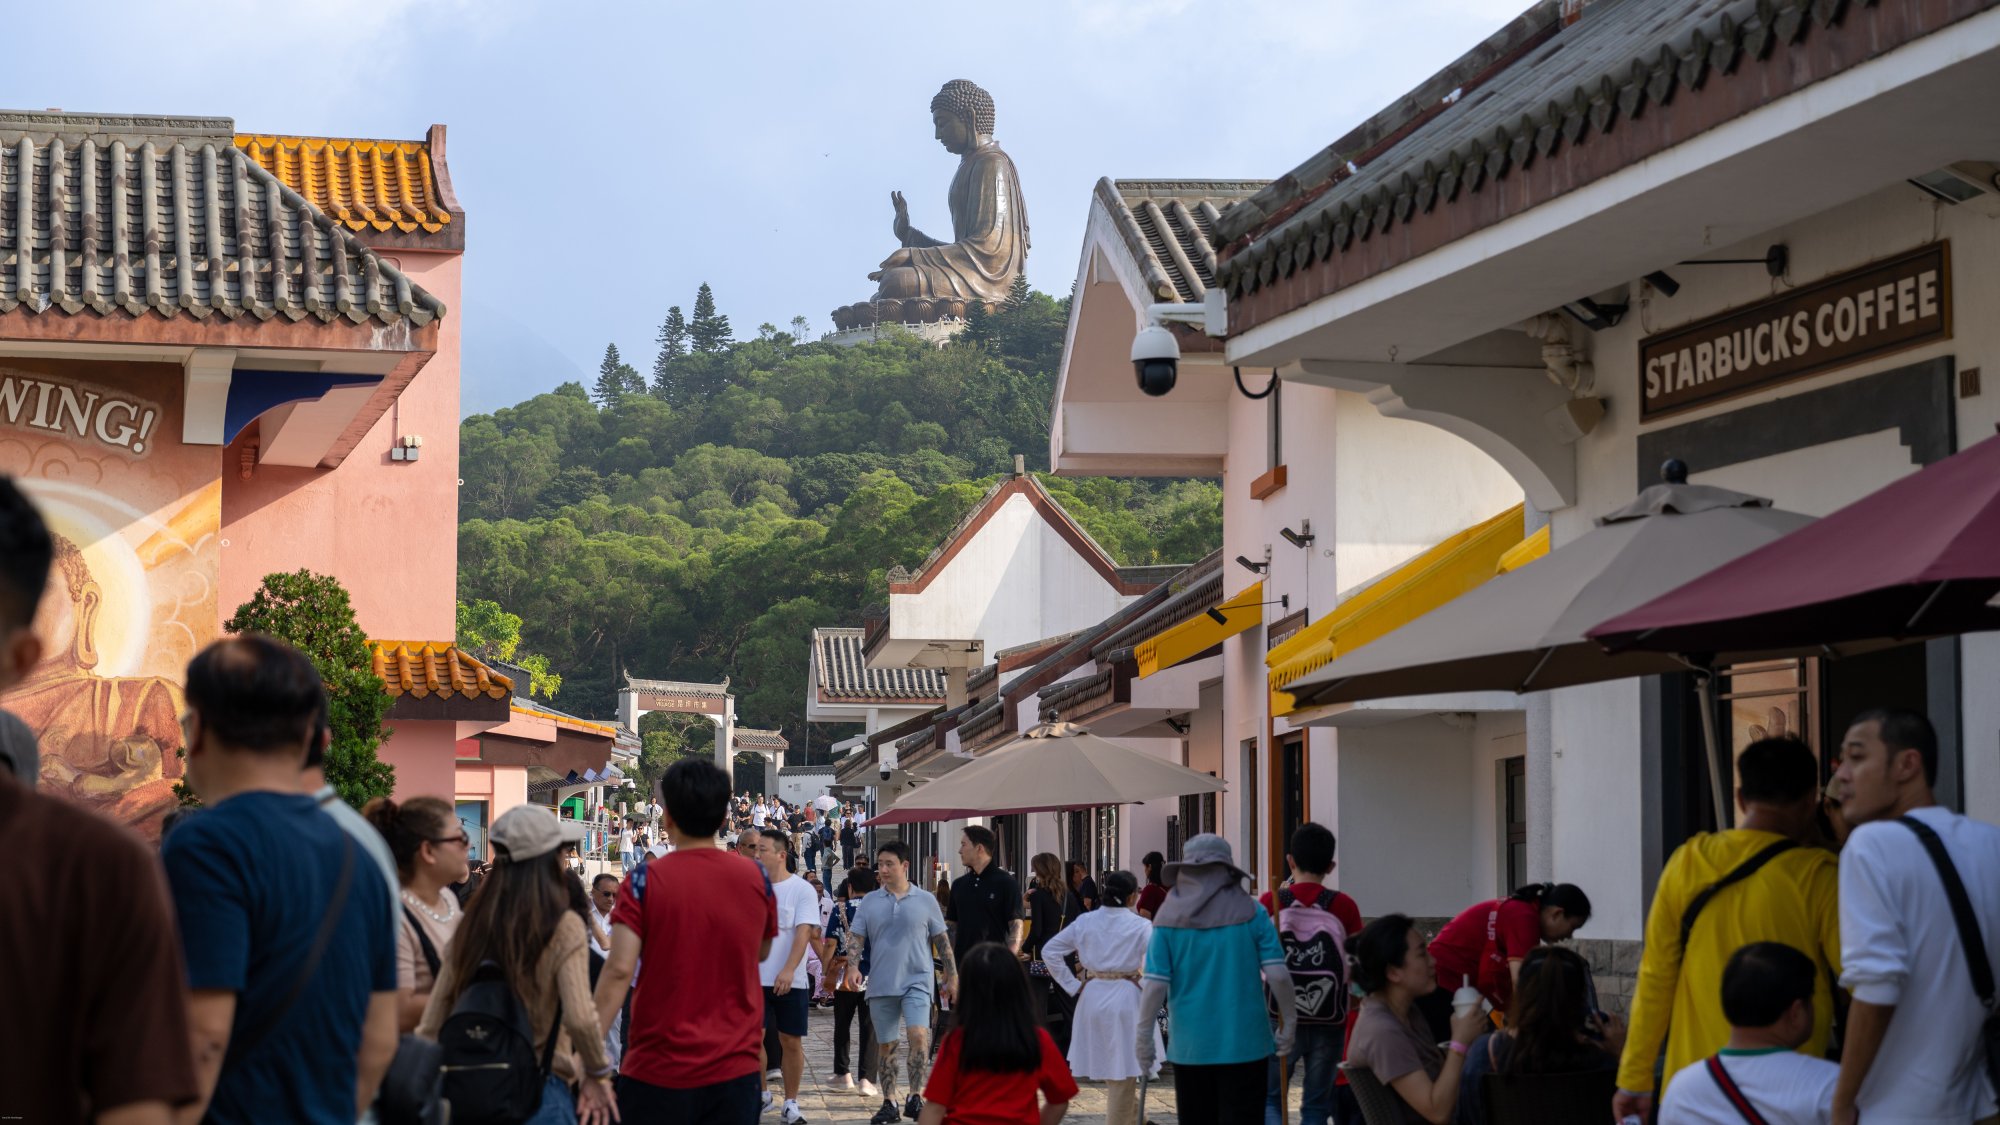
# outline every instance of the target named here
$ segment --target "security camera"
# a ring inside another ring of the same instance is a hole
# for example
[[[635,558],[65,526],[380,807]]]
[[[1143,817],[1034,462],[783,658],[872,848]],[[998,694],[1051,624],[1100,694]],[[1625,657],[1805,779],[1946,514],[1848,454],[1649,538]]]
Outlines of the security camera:
[[[889,780],[891,776],[892,770],[887,767],[880,768],[880,778],[885,782]]]
[[[1164,396],[1174,389],[1177,379],[1180,350],[1173,333],[1161,324],[1152,323],[1136,334],[1131,351],[1131,357],[1139,387],[1148,396]]]

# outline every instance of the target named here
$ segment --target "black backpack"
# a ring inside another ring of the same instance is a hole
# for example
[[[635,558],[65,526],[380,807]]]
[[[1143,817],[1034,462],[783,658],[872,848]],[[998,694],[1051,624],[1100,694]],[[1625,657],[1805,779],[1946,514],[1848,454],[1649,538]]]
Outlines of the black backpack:
[[[484,961],[462,989],[450,1016],[444,1022],[437,1037],[443,1053],[444,1092],[453,1125],[521,1125],[539,1109],[563,1014],[560,999],[538,1065],[533,1048],[533,1032],[526,1009],[508,983],[504,972],[497,962]]]

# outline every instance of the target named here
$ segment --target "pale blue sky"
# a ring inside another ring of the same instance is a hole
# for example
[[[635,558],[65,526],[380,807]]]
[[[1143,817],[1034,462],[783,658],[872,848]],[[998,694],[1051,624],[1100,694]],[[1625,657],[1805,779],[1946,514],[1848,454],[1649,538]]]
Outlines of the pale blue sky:
[[[1049,0],[947,5],[769,2],[624,4],[569,0],[363,0],[336,4],[252,0],[80,2],[14,11],[17,50],[0,81],[0,107],[232,116],[244,131],[419,139],[433,121],[450,127],[450,167],[466,220],[463,398],[467,412],[507,405],[570,378],[590,379],[608,341],[643,371],[650,366],[656,329],[668,305],[689,306],[700,282],[710,283],[740,336],[802,314],[822,333],[831,309],[869,296],[867,274],[894,248],[889,191],[904,191],[918,227],[949,235],[945,195],[956,161],[931,139],[927,103],[944,80],[964,76],[991,90],[998,104],[996,138],[1018,164],[1032,229],[1031,283],[1060,296],[1074,280],[1092,184],[1100,177],[1274,178],[1379,109],[1527,7],[1528,0]]]

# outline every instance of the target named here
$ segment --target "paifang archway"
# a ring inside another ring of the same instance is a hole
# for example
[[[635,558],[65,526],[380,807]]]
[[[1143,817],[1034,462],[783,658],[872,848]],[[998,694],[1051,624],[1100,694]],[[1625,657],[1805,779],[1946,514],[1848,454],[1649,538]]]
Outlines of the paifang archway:
[[[624,672],[625,686],[619,692],[619,723],[637,736],[640,716],[655,711],[706,716],[715,724],[714,760],[718,767],[733,778],[733,762],[738,751],[761,753],[766,759],[766,792],[775,792],[777,757],[766,745],[739,744],[735,719],[735,702],[727,676],[720,684],[641,679]]]

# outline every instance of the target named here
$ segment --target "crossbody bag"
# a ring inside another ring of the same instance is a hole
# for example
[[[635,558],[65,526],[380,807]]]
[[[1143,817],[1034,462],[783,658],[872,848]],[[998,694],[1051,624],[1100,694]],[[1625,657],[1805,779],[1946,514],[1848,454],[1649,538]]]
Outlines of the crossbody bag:
[[[1985,1011],[1980,1036],[1986,1073],[1994,1090],[2000,1091],[2000,1002],[1996,1002],[1995,978],[1977,917],[1955,866],[1940,837],[1930,826],[1911,816],[1906,815],[1898,819],[1919,838],[1933,862],[1943,883],[1969,967],[1973,988]]]
[[[1767,1121],[1743,1093],[1723,1065],[1719,1056],[1712,1056],[1706,1061],[1705,1068],[1732,1106],[1748,1125],[1767,1125]]]

